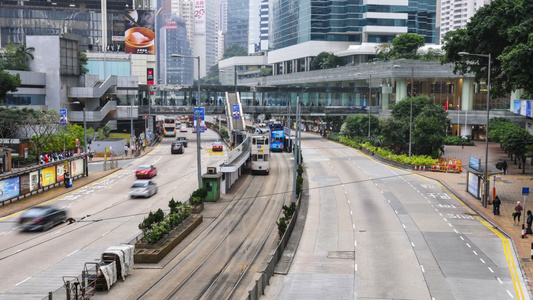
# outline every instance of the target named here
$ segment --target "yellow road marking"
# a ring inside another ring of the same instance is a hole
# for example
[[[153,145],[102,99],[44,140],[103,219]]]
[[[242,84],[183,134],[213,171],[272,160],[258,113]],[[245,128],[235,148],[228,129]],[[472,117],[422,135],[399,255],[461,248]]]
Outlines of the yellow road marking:
[[[443,186],[438,180],[426,177],[416,173],[408,171],[390,165],[386,165],[391,168],[399,170],[410,173],[417,176],[434,181],[444,190],[448,192],[454,199],[460,203],[466,208],[469,213],[475,214],[475,218],[479,221],[490,230],[496,234],[502,241],[503,248],[508,266],[512,279],[517,299],[525,299],[521,285],[519,279],[518,273],[515,266],[513,256],[511,249],[509,245],[509,239],[491,225],[481,218],[477,212],[473,212],[460,198],[456,197],[454,193],[451,193],[449,189]],[[358,151],[367,157],[377,162],[382,163],[363,152]],[[339,144],[352,149],[359,150],[352,147],[345,145],[341,143],[337,143]]]

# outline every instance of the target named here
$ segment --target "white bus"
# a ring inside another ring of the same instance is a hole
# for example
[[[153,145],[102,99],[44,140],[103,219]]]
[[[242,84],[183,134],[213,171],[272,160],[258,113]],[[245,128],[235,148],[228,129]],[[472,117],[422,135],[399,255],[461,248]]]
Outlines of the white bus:
[[[251,170],[252,174],[269,174],[270,147],[269,143],[270,137],[270,131],[268,127],[264,128],[257,127],[251,137],[252,144],[251,142]]]
[[[165,117],[164,120],[163,126],[164,132],[164,136],[167,137],[176,137],[177,127],[177,123],[175,118],[174,117],[170,118],[171,117]]]

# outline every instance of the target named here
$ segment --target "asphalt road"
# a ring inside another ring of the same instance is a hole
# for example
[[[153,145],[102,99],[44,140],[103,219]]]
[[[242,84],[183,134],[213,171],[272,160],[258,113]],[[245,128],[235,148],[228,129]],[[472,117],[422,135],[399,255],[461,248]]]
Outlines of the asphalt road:
[[[303,154],[309,186],[309,204],[306,222],[299,245],[287,275],[279,274],[273,277],[263,299],[529,299],[517,262],[517,258],[507,239],[481,219],[439,184],[408,172],[383,165],[353,149],[309,135],[304,133]]]
[[[196,156],[196,143],[192,139],[184,155],[170,155],[170,140],[166,140],[148,155],[134,160],[126,161],[123,169],[85,187],[49,201],[50,204],[66,209],[69,215],[79,221],[70,225],[62,224],[46,232],[25,233],[18,230],[16,222],[18,218],[17,214],[2,219],[0,223],[0,268],[2,275],[0,282],[0,299],[41,299],[63,285],[62,276],[76,276],[81,274],[85,262],[97,262],[101,254],[108,247],[128,242],[139,233],[138,225],[149,212],[160,208],[168,210],[168,202],[173,198],[178,201],[185,201],[197,187]],[[129,188],[135,179],[134,172],[139,164],[154,164],[158,169],[158,175],[153,179],[158,185],[158,193],[149,199],[130,199],[128,194]],[[209,156],[210,143],[216,139],[216,133],[209,131],[202,138],[202,150],[203,172],[209,166],[220,164],[224,156]],[[189,133],[190,139],[194,136]]]

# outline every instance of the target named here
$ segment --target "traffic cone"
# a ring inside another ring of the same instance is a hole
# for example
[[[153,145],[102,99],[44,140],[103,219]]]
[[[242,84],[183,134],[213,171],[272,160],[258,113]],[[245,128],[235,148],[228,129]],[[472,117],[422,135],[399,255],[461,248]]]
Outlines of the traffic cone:
[[[416,171],[418,170],[418,166],[416,164],[414,167],[415,172]]]
[[[424,164],[423,169],[423,171],[426,171],[426,166]]]

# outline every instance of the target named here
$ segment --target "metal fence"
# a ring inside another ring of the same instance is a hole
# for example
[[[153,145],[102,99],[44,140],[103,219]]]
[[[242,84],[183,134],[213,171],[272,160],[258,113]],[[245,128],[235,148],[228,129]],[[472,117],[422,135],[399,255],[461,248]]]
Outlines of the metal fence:
[[[250,300],[258,300],[263,295],[266,288],[269,284],[270,279],[274,274],[276,265],[282,257],[283,253],[290,238],[295,225],[297,220],[300,207],[301,193],[296,202],[296,209],[282,238],[271,258],[270,258],[261,274],[260,278],[256,281],[254,286],[249,292],[247,299]]]

